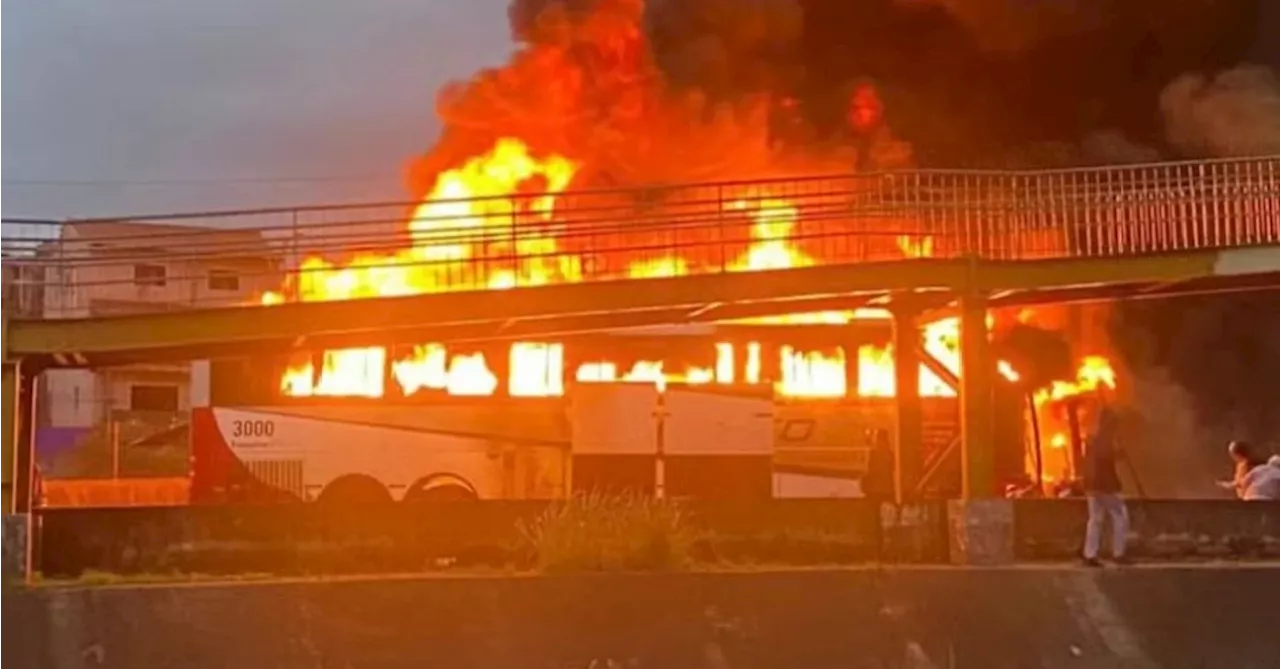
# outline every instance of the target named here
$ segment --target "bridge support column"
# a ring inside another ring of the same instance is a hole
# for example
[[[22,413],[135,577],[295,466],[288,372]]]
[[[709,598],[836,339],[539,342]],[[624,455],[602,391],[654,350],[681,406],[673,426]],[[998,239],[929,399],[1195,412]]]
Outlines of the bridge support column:
[[[10,579],[23,580],[30,571],[28,550],[31,525],[29,513],[32,505],[32,491],[34,408],[34,375],[27,372],[19,361],[3,361],[0,377],[3,404],[0,408],[1,430],[3,437],[3,515],[3,578],[7,583]]]
[[[960,381],[962,468],[962,499],[948,502],[951,561],[964,564],[998,564],[1012,561],[1014,545],[1012,503],[996,495],[994,448],[995,434],[994,386],[996,366],[989,340],[986,295],[965,293],[960,300],[960,337],[961,359]]]
[[[919,322],[920,306],[908,295],[896,297],[891,307],[893,318],[892,344],[894,359],[895,414],[894,423],[894,493],[896,504],[881,506],[882,535],[884,555],[887,559],[915,561],[933,559],[938,547],[931,519],[936,517],[934,508],[921,503],[924,456],[923,408],[920,393],[920,378],[923,338]]]
[[[917,495],[923,468],[923,411],[919,387],[921,361],[919,353],[923,341],[918,321],[919,310],[911,303],[898,303],[893,309],[893,337],[895,384],[895,469],[894,479],[895,501],[900,504],[912,501]]]
[[[994,383],[995,362],[992,355],[987,324],[987,301],[985,295],[966,295],[961,298],[960,337],[961,359],[960,389],[962,456],[962,495],[965,499],[988,498],[995,495],[994,466]]]

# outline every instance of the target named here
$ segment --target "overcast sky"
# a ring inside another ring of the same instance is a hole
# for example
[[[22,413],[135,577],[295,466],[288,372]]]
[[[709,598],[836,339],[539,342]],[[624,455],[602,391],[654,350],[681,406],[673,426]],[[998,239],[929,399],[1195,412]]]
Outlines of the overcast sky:
[[[427,147],[437,128],[433,113],[435,92],[442,83],[504,59],[510,48],[504,0],[219,0],[211,3],[164,0],[12,0],[3,5],[3,213],[7,216],[96,216],[195,209],[404,197],[401,175],[409,158]],[[253,183],[255,179],[331,178],[335,180]]]

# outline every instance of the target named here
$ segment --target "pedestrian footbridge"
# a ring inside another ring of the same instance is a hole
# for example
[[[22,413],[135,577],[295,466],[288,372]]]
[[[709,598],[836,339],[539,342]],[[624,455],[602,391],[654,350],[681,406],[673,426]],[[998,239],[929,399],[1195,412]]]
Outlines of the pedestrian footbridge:
[[[392,204],[225,212],[65,224],[45,241],[6,234],[6,266],[38,268],[24,287],[41,294],[41,308],[20,318],[5,311],[5,363],[25,362],[35,367],[105,365],[309,347],[542,336],[566,332],[853,308],[909,293],[938,305],[967,294],[995,306],[1280,286],[1280,157],[1035,172],[917,171],[659,187],[640,190],[529,194],[412,206]],[[216,291],[218,279],[236,282],[240,290]]]

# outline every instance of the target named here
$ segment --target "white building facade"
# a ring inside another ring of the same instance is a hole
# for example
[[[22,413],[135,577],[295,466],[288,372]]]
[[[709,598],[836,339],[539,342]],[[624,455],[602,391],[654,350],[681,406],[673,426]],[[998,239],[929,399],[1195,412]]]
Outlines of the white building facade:
[[[42,293],[44,318],[79,318],[254,304],[265,290],[279,289],[281,278],[277,262],[259,232],[148,223],[95,221],[63,225],[59,240],[45,244],[36,253],[45,273]],[[90,428],[102,425],[119,412],[176,413],[190,409],[188,364],[154,364],[102,369],[55,369],[46,371],[41,380],[39,424],[57,428]]]

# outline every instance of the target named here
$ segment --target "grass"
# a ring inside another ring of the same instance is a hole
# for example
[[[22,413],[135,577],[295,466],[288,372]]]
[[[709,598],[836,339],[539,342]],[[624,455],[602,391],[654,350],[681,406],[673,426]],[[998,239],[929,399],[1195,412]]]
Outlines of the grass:
[[[687,568],[692,563],[692,548],[697,536],[679,502],[628,494],[614,495],[594,492],[578,495],[553,505],[530,522],[521,521],[518,526],[523,550],[527,552],[538,570],[549,573],[615,571],[673,571]]]

